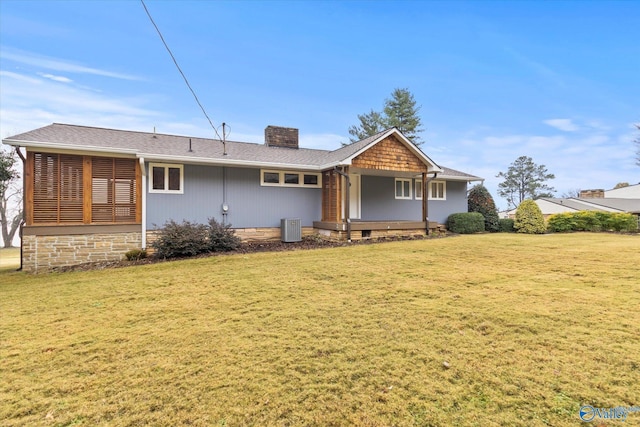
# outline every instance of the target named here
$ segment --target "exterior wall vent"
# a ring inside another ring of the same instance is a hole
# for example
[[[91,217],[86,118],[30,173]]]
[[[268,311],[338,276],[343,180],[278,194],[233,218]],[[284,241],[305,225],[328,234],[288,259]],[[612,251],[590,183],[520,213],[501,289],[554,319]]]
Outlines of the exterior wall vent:
[[[281,221],[281,240],[284,242],[298,242],[302,240],[302,235],[301,220],[298,218],[282,218]]]

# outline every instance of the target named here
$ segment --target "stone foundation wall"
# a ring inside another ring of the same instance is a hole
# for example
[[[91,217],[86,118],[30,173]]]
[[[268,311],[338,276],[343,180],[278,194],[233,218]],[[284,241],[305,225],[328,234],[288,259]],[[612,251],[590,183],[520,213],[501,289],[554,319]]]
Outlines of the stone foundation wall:
[[[351,240],[378,239],[396,237],[405,237],[418,236],[423,237],[427,235],[424,229],[391,230],[371,230],[369,235],[363,237],[363,232],[360,230],[353,230],[351,233]],[[321,229],[317,231],[320,236],[334,240],[347,240],[347,232],[345,231],[327,230]]]
[[[277,226],[272,228],[240,228],[234,229],[235,233],[241,240],[246,241],[278,240],[281,240],[281,229]],[[302,227],[302,237],[311,236],[309,235],[317,234],[313,227]]]
[[[94,234],[62,235],[46,236],[29,235],[23,236],[22,242],[23,246],[23,268],[24,272],[37,273],[42,272],[58,267],[76,265],[93,262],[114,261],[122,259],[127,251],[141,248],[141,232],[128,232],[126,233]]]

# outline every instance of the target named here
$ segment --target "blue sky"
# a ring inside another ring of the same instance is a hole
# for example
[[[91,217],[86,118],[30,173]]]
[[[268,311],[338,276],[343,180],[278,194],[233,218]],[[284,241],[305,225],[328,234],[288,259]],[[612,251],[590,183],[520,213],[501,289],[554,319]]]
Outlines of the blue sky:
[[[519,156],[527,155],[556,175],[552,184],[560,195],[574,189],[611,188],[618,182],[640,183],[640,168],[635,165],[633,139],[640,134],[632,124],[640,122],[640,1],[428,1],[388,2],[162,1],[146,0],[146,4],[215,126],[225,122],[231,127],[230,139],[262,143],[266,125],[299,127],[302,147],[333,149],[348,141],[348,127],[357,123],[357,114],[380,109],[394,88],[409,88],[421,108],[423,150],[439,164],[484,177],[500,209],[507,203],[497,195],[498,174]],[[0,1],[0,134],[2,138],[55,122],[126,129],[209,137],[215,136],[138,1]]]

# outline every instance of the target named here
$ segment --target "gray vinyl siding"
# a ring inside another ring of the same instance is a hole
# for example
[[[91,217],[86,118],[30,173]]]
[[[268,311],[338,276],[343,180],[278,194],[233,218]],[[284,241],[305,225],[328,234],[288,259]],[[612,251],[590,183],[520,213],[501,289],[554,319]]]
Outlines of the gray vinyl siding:
[[[430,221],[437,221],[438,223],[445,224],[447,219],[450,214],[455,213],[468,212],[467,197],[467,181],[446,181],[446,200],[428,200],[428,206],[429,210],[428,214]]]
[[[391,177],[373,176],[362,175],[361,180],[361,219],[365,221],[406,220],[420,221],[422,216],[422,200],[416,200],[414,196],[411,200],[395,199],[395,178]],[[412,188],[412,193],[416,189]]]
[[[422,200],[415,199],[415,180],[412,184],[412,200],[395,199],[395,178],[389,177],[363,175],[361,179],[361,219],[367,221],[400,220],[409,220],[420,221],[422,216]],[[467,212],[467,182],[446,181],[446,200],[428,200],[429,214],[429,220],[444,224],[449,214],[460,212]]]
[[[229,207],[226,221],[236,228],[259,227],[279,227],[281,218],[300,218],[303,226],[312,226],[313,221],[320,221],[321,209],[321,188],[266,187],[260,186],[260,173],[259,169],[239,168],[225,168],[227,186],[226,191],[226,202]],[[198,165],[184,165],[184,194],[172,194],[149,193],[147,187],[147,229],[155,229],[154,224],[159,227],[171,219],[179,222],[186,220],[205,224],[211,216],[220,221],[223,219],[221,207],[223,203],[223,168]]]

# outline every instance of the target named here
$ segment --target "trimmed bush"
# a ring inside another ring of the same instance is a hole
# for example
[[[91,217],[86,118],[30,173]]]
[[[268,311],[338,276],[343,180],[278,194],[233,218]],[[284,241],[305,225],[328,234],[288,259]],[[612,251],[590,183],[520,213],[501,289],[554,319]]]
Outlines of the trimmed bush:
[[[210,218],[208,223],[209,229],[208,233],[209,245],[209,250],[212,252],[218,252],[231,251],[236,249],[240,246],[241,240],[230,227],[230,225],[224,225],[217,222],[215,218]]]
[[[494,200],[488,190],[483,185],[478,184],[469,191],[468,200],[468,211],[481,213],[483,215],[485,223],[485,230],[491,232],[495,232],[499,231],[499,218]]]
[[[580,212],[561,213],[550,216],[548,220],[548,230],[554,232],[565,232],[588,231],[594,232],[601,231],[607,231],[630,232],[638,230],[637,218],[633,215],[628,213],[616,213],[596,211],[578,211]]]
[[[545,221],[542,213],[539,207],[533,200],[528,199],[521,202],[516,211],[514,226],[516,232],[528,234],[543,234],[546,230]]]
[[[514,225],[514,220],[510,218],[503,218],[499,219],[499,231],[502,232],[508,232],[510,233],[515,232]]]
[[[209,251],[208,233],[209,235],[208,227],[202,224],[193,223],[188,221],[184,221],[180,224],[171,219],[165,223],[158,236],[157,240],[151,243],[156,252],[156,256],[160,258],[170,258],[194,256]]]
[[[147,258],[147,254],[146,250],[142,249],[132,249],[125,253],[125,256],[128,261],[133,261],[142,259]]]
[[[471,212],[469,213],[455,213],[450,215],[447,219],[447,227],[449,231],[460,234],[471,234],[485,231],[485,218],[480,212]]]

